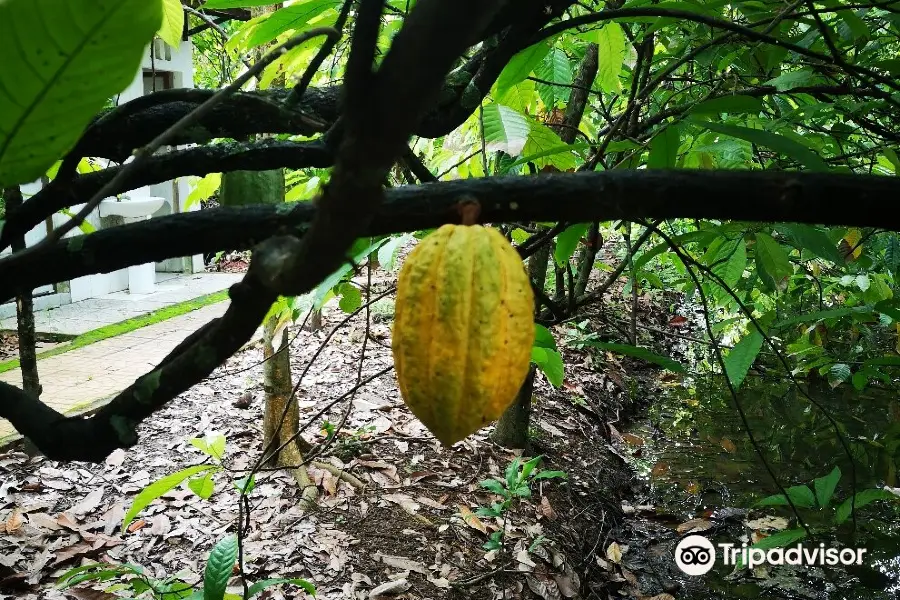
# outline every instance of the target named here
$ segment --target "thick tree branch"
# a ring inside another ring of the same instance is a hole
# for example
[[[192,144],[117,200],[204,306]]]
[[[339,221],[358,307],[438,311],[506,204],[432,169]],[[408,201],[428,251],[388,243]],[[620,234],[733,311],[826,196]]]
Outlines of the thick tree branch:
[[[276,168],[323,168],[332,166],[334,162],[333,152],[320,141],[298,142],[265,139],[257,142],[216,144],[171,152],[147,159],[146,167],[129,179],[127,184],[112,188],[109,194],[119,194],[135,188],[162,182],[189,175],[203,176],[209,173],[243,170],[266,170]],[[0,249],[15,236],[23,234],[51,215],[65,208],[82,203],[115,177],[123,167],[119,166],[80,176],[64,188],[49,186],[41,190],[9,215],[7,222],[0,236]]]
[[[872,226],[900,231],[900,217],[891,217],[882,210],[887,199],[900,197],[900,178],[832,173],[682,170],[678,171],[650,170],[617,171],[474,179],[388,189],[385,200],[361,235],[378,235],[420,230],[459,220],[455,207],[461,197],[474,196],[482,204],[482,222],[543,221],[591,222],[617,219],[686,218]],[[23,260],[15,256],[0,260],[0,302],[13,297],[18,290],[87,274],[113,271],[130,265],[225,249],[244,249],[278,232],[303,235],[317,210],[310,204],[299,204],[286,214],[283,207],[255,206],[216,209],[171,215],[64,240],[46,251]],[[847,197],[854,197],[854,211],[845,210]]]

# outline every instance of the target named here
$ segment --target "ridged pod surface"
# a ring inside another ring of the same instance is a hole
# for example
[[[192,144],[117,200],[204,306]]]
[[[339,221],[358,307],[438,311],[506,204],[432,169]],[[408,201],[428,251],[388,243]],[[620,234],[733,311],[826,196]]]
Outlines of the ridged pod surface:
[[[529,279],[519,254],[497,230],[476,225],[444,225],[421,241],[406,258],[398,279],[392,342],[395,369],[403,399],[412,412],[444,445],[449,446],[499,418],[514,399],[528,372],[534,335],[533,311],[534,301]]]

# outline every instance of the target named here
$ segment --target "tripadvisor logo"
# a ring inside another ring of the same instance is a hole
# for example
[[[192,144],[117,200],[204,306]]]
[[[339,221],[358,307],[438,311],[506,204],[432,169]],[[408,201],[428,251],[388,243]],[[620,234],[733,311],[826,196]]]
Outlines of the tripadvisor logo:
[[[807,565],[812,566],[861,565],[867,549],[862,548],[858,549],[848,548],[826,548],[824,543],[811,547],[800,544],[789,548],[775,548],[767,549],[748,547],[746,543],[739,546],[733,543],[720,543],[722,565],[733,566],[739,563],[750,568],[764,564],[775,565]],[[680,570],[688,575],[695,576],[703,575],[712,569],[716,560],[716,549],[712,542],[703,536],[693,535],[681,540],[675,548],[675,561]]]

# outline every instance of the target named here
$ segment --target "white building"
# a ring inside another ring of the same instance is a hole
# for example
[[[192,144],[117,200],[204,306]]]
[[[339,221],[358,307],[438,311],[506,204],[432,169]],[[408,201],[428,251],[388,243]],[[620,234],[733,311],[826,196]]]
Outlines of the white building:
[[[172,259],[157,263],[128,268],[106,274],[91,275],[34,289],[36,311],[116,292],[127,291],[132,294],[153,293],[158,273],[191,273],[203,271],[202,255]],[[161,89],[193,88],[193,44],[189,41],[183,41],[178,49],[172,48],[158,38],[147,49],[141,67],[129,87],[122,92],[118,99],[119,105]],[[175,180],[153,185],[125,194],[127,200],[139,202],[111,204],[117,199],[107,199],[86,220],[96,229],[112,227],[128,221],[150,218],[184,211],[184,204],[190,192],[188,180],[181,178]],[[58,213],[26,234],[26,245],[33,246],[54,229],[70,218],[63,213]],[[41,189],[43,183],[40,181],[21,186],[26,199]],[[0,319],[15,315],[15,303],[0,304]],[[76,228],[65,237],[82,235],[83,231]],[[72,213],[78,212],[80,206],[70,208]],[[194,205],[187,210],[198,210],[200,205]],[[10,250],[6,249],[1,255],[8,255]]]

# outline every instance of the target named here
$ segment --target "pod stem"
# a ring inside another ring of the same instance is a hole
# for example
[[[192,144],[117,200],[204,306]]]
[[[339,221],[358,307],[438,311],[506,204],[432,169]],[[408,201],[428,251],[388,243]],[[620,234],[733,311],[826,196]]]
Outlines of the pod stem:
[[[457,205],[457,209],[460,215],[462,224],[468,226],[478,223],[480,215],[480,203],[473,197],[469,196],[459,201]]]

